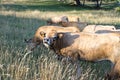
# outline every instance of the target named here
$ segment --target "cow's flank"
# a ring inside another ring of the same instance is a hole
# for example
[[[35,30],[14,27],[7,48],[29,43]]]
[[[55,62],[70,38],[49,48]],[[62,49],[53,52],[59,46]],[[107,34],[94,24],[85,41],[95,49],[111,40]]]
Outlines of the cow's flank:
[[[75,33],[60,33],[52,30],[49,32],[45,33],[45,38],[44,36],[43,42],[45,46],[52,49],[57,54],[67,57],[72,57],[70,58],[74,60],[81,59],[89,61],[92,61],[107,60],[111,61],[114,65],[113,70],[112,68],[110,75],[110,77],[114,78],[112,77],[115,77],[111,75],[112,74],[117,75],[115,73],[120,74],[117,72],[118,71],[119,71],[120,71],[120,68],[117,68],[115,67],[120,67],[120,65],[116,64],[119,62],[120,58],[120,34],[113,33],[101,34],[83,33],[85,32]],[[116,76],[120,76],[120,75],[119,75]],[[117,71],[116,70],[116,69],[118,70]],[[58,38],[55,38],[56,37]]]

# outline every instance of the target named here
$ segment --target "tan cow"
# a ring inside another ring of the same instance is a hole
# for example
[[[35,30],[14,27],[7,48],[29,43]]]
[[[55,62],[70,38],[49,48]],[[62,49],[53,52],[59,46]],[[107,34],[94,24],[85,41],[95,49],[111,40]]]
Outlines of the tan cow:
[[[48,32],[52,30],[53,29],[58,31],[59,32],[80,32],[79,29],[78,29],[75,27],[67,27],[53,26],[42,26],[38,28],[35,33],[33,38],[29,39],[30,40],[25,40],[25,42],[29,43],[27,45],[27,49],[28,51],[32,51],[35,47],[41,43],[44,37],[40,35],[40,33],[41,31]]]
[[[94,33],[99,30],[112,30],[110,31],[115,30],[117,29],[113,26],[101,25],[89,25],[85,27],[83,31],[83,32],[87,32]]]
[[[62,21],[67,22],[68,21],[68,17],[66,16],[61,16],[57,17],[53,17],[47,20],[47,25],[58,25],[58,23],[60,23]]]
[[[45,46],[53,50],[56,54],[61,55],[66,57],[70,57],[73,60],[81,59],[89,61],[95,61],[108,60],[112,62],[114,66],[112,68],[111,72],[109,74],[109,80],[117,79],[118,77],[120,80],[120,34],[116,33],[99,34],[86,33],[82,32],[78,33],[60,33],[54,30],[50,30],[52,31],[46,33],[42,32],[41,31],[41,35],[45,35],[42,37],[44,37],[43,42]]]
[[[75,27],[79,28],[80,32],[81,31],[88,25],[86,22],[80,22],[79,18],[77,18],[77,21],[69,21],[68,17],[64,16],[62,18],[56,17],[50,18],[52,19],[47,20],[47,24],[50,25],[56,25],[64,27]]]

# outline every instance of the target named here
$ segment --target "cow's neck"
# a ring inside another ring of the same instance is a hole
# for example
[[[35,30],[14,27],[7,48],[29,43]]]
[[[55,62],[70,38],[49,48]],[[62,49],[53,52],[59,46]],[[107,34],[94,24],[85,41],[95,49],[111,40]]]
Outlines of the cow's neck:
[[[58,39],[54,45],[53,44],[52,48],[54,51],[55,52],[60,53],[60,51],[64,44],[63,38],[59,38],[61,39]]]

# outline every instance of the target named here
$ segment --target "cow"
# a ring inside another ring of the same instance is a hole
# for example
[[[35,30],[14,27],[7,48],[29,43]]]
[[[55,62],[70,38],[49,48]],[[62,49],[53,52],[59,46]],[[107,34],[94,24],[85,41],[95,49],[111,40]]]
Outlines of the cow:
[[[79,28],[80,32],[81,31],[85,28],[85,26],[89,25],[85,22],[80,22],[79,18],[77,18],[77,21],[69,21],[68,17],[64,16],[63,17],[58,19],[58,17],[56,18],[57,17],[50,18],[52,19],[47,20],[47,25],[56,25],[64,27],[72,27],[70,26],[75,27]]]
[[[58,31],[59,32],[80,32],[78,28],[74,27],[67,27],[53,26],[42,26],[38,28],[35,33],[33,38],[27,40],[26,38],[25,41],[27,44],[26,50],[29,51],[35,50],[33,49],[36,48],[39,44],[40,46],[40,44],[42,41],[44,37],[40,35],[40,33],[41,31],[48,32],[52,30],[53,29]]]
[[[111,61],[111,70],[106,77],[106,79],[112,80],[116,79],[120,79],[120,35],[119,33],[115,33],[99,34],[87,33],[83,32],[75,33],[64,33],[58,32],[55,30],[50,30],[52,31],[46,33],[44,32],[40,32],[41,36],[44,35],[43,44],[48,48],[52,50],[58,55],[65,56],[63,57],[68,57],[68,58],[73,60],[74,61],[81,59],[79,60],[84,60],[88,61],[95,62],[103,60],[107,60]]]
[[[115,26],[111,26],[103,25],[90,25],[86,26],[83,30],[83,32],[87,32],[94,33],[99,30],[110,30],[111,31],[116,30]]]
[[[62,21],[67,22],[68,21],[68,17],[66,16],[62,16],[58,17],[54,17],[47,20],[47,25],[58,25],[58,23],[60,23]]]

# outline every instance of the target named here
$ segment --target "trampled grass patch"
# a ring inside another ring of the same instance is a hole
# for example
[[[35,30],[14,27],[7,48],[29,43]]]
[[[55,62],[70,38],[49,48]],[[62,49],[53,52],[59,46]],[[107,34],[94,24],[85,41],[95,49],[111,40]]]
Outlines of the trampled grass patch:
[[[75,78],[76,68],[76,66],[69,63],[66,65],[64,65],[59,61],[55,58],[55,54],[54,53],[49,51],[42,45],[35,49],[31,54],[27,55],[25,59],[24,59],[22,63],[21,61],[25,54],[25,48],[26,44],[24,43],[24,39],[27,38],[27,39],[33,37],[34,34],[36,30],[39,26],[46,25],[46,20],[49,18],[56,16],[60,16],[64,15],[69,17],[70,20],[76,20],[77,17],[80,17],[80,21],[84,21],[90,24],[96,24],[115,25],[118,29],[120,26],[120,17],[119,13],[114,12],[114,10],[110,9],[106,11],[105,9],[96,10],[96,9],[83,8],[75,6],[71,6],[57,2],[58,3],[53,3],[49,1],[47,2],[41,3],[41,1],[37,2],[33,1],[29,2],[19,2],[3,4],[0,7],[0,75],[2,79],[3,80],[71,80]],[[104,75],[110,68],[110,63],[108,62],[104,62],[94,63],[83,61],[79,61],[79,64],[81,68],[81,75],[80,80],[103,80]]]

